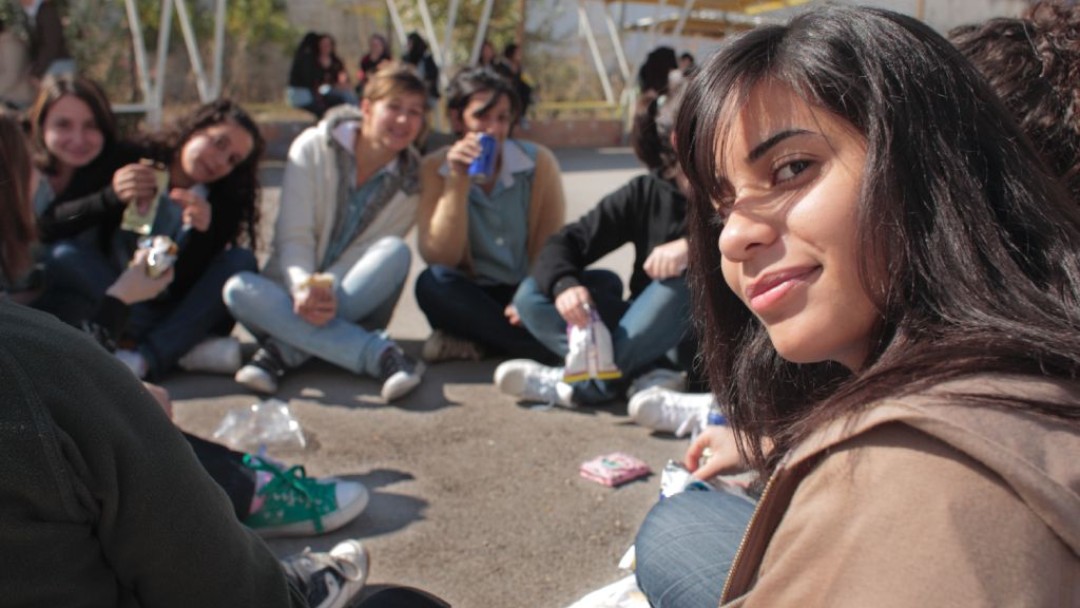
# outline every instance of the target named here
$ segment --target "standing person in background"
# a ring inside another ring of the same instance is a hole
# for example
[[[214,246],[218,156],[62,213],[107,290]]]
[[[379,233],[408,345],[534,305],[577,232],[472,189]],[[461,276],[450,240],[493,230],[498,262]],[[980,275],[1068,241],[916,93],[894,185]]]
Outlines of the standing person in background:
[[[53,234],[76,234],[91,228],[101,232],[96,244],[80,239],[58,240],[47,251],[49,287],[35,305],[78,327],[96,311],[107,288],[132,259],[140,235],[121,228],[125,209],[134,206],[144,212],[156,206],[149,234],[170,236],[178,245],[175,281],[161,297],[135,305],[123,341],[134,345],[116,352],[140,378],[157,378],[174,367],[185,354],[195,356],[194,347],[209,336],[227,336],[234,324],[219,296],[226,279],[237,272],[257,268],[253,251],[256,244],[259,187],[256,166],[264,146],[260,131],[243,108],[226,99],[205,104],[182,118],[175,128],[134,144],[137,155],[162,164],[167,187],[160,192],[154,167],[132,161],[115,171],[109,185],[99,192],[48,206],[44,215]],[[235,339],[209,340],[197,366],[232,372],[239,366],[239,346]],[[49,147],[49,117],[71,105],[46,101],[45,97],[32,117],[39,153],[64,161],[64,155]],[[100,130],[103,124],[92,115],[77,122],[80,129],[93,122]],[[96,172],[86,171],[73,174],[97,180]],[[73,180],[66,189],[81,190],[82,186]]]
[[[13,109],[23,109],[31,104],[35,96],[35,84],[30,72],[30,60],[28,44],[24,31],[11,20],[5,20],[4,15],[0,13],[0,105]]]
[[[421,79],[425,83],[427,94],[427,103],[430,108],[435,108],[441,96],[439,82],[440,70],[429,49],[429,45],[416,31],[408,33],[406,47],[403,57],[404,62],[415,67]]]
[[[305,130],[292,144],[286,165],[272,253],[262,276],[250,271],[238,274],[226,283],[223,298],[235,317],[257,337],[260,347],[253,359],[236,373],[235,381],[259,393],[275,393],[283,375],[315,356],[354,373],[380,379],[382,398],[391,402],[419,386],[424,368],[380,332],[387,326],[408,274],[412,255],[402,238],[414,225],[419,195],[419,157],[411,145],[423,127],[426,87],[410,67],[390,64],[370,78],[360,108],[344,107],[335,110],[318,124]]]
[[[489,40],[485,39],[482,43],[476,67],[484,67],[495,68],[498,62],[498,55],[495,47]]]
[[[650,92],[660,96],[666,92],[671,81],[671,72],[678,72],[679,64],[674,49],[666,46],[660,46],[649,52],[638,73],[638,82],[639,92],[644,95]]]
[[[552,354],[523,327],[511,301],[546,241],[564,223],[565,199],[558,164],[552,152],[541,145],[512,138],[512,128],[520,116],[520,104],[512,85],[491,68],[469,68],[456,75],[448,89],[447,112],[458,141],[425,157],[422,169],[422,193],[418,221],[418,248],[428,266],[416,280],[416,298],[434,332],[425,342],[422,355],[430,362],[454,359],[481,359],[487,350],[506,355],[550,361]],[[475,181],[469,174],[469,165],[482,154],[481,134],[494,139],[495,170]]]
[[[27,20],[30,42],[31,74],[37,81],[48,75],[69,74],[75,72],[75,64],[67,48],[63,25],[59,10],[55,2],[51,0],[20,0]]]
[[[526,118],[533,101],[533,87],[528,81],[523,68],[522,48],[517,43],[508,43],[505,48],[502,59],[495,64],[496,69],[513,84],[521,105],[522,122]]]
[[[363,89],[369,79],[379,68],[393,59],[387,39],[380,34],[374,34],[370,37],[368,52],[361,58],[357,75],[356,91],[358,98],[363,98]]]
[[[694,56],[690,52],[685,52],[680,55],[678,60],[679,68],[683,76],[690,76],[696,67],[696,61]]]
[[[319,33],[310,31],[305,34],[294,53],[290,69],[286,97],[287,102],[290,106],[305,110],[313,114],[318,119],[325,110],[317,97],[319,85],[316,62],[317,49],[319,38]]]
[[[643,98],[635,119],[632,142],[638,157],[650,170],[607,196],[576,222],[567,225],[549,239],[539,255],[530,277],[523,282],[512,300],[525,327],[554,354],[565,359],[568,353],[568,326],[585,327],[591,321],[590,310],[595,310],[611,333],[614,363],[623,375],[619,380],[586,380],[566,385],[563,366],[551,367],[523,358],[502,363],[495,372],[495,384],[501,391],[524,400],[555,403],[594,405],[624,396],[633,380],[640,391],[653,369],[655,378],[681,379],[679,371],[690,371],[697,350],[689,318],[690,293],[685,281],[687,258],[685,181],[677,165],[671,137],[681,95],[676,91],[662,99],[651,96]],[[634,246],[635,256],[628,299],[623,298],[624,286],[618,275],[608,270],[586,268],[628,242]]]
[[[359,101],[349,83],[348,73],[343,62],[336,52],[336,44],[334,38],[328,34],[320,34],[316,45],[315,80],[317,86],[316,97],[322,113],[335,106],[345,104],[356,105]]]

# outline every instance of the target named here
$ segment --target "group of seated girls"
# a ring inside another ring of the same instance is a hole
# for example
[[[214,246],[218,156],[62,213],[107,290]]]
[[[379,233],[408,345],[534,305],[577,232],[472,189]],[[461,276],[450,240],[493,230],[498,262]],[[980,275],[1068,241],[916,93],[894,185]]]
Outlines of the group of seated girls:
[[[675,375],[688,368],[688,291],[683,277],[687,264],[685,205],[670,139],[677,95],[648,99],[635,132],[637,154],[652,170],[611,194],[579,221],[564,227],[565,199],[558,165],[550,149],[511,137],[522,108],[511,83],[489,68],[469,68],[454,77],[447,92],[449,118],[459,140],[421,159],[412,145],[424,127],[427,87],[410,66],[392,64],[368,81],[359,107],[339,106],[293,141],[288,157],[269,259],[260,271],[253,252],[259,244],[258,160],[265,144],[256,123],[236,103],[218,99],[187,114],[169,131],[127,140],[118,137],[115,119],[99,86],[80,76],[49,79],[28,116],[40,179],[32,197],[41,240],[38,256],[45,270],[44,288],[33,305],[73,325],[92,328],[108,290],[134,258],[145,235],[166,235],[175,243],[175,262],[159,295],[130,305],[110,347],[140,378],[155,380],[174,368],[234,373],[238,383],[260,393],[274,394],[283,375],[313,357],[378,380],[387,402],[407,394],[420,383],[425,365],[408,355],[384,332],[407,279],[412,257],[403,237],[417,225],[420,254],[429,265],[416,280],[416,299],[434,331],[421,350],[427,363],[494,356],[523,358],[505,363],[495,378],[501,389],[520,398],[563,403],[595,403],[621,397],[633,379],[660,366]],[[564,384],[558,361],[567,355],[567,325],[586,325],[586,309],[595,309],[613,337],[614,358],[625,379]],[[618,275],[585,267],[628,241],[637,248],[628,301]],[[481,153],[481,133],[495,139],[495,168],[479,182],[468,168]],[[236,320],[256,338],[258,350],[244,365],[239,342],[230,335]],[[133,213],[150,218],[142,227],[128,225]]]

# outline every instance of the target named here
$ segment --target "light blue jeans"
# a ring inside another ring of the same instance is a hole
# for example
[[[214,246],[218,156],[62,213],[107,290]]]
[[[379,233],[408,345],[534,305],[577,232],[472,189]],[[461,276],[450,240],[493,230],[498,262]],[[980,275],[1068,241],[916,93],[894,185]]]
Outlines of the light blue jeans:
[[[683,277],[651,282],[636,298],[628,302],[622,300],[622,284],[617,275],[607,270],[587,270],[582,274],[581,282],[589,291],[598,309],[599,314],[611,333],[615,362],[624,375],[624,382],[588,381],[574,384],[575,400],[584,403],[597,403],[617,398],[630,380],[647,371],[665,356],[680,364],[671,353],[692,334],[689,316],[690,294]],[[567,324],[555,307],[554,302],[540,291],[535,280],[530,276],[520,286],[513,300],[524,326],[544,345],[558,356],[565,357],[568,351]]]
[[[264,343],[275,347],[287,368],[297,367],[313,356],[354,372],[379,377],[379,357],[386,347],[393,345],[379,330],[386,327],[402,291],[410,267],[411,255],[407,246],[399,237],[387,236],[374,243],[363,256],[336,284],[337,317],[319,328],[303,320],[293,312],[293,298],[283,286],[255,273],[241,273],[231,278],[222,290],[225,303],[235,318]]]
[[[662,500],[655,505],[646,517],[635,539],[636,565],[635,570],[638,584],[653,608],[694,608],[718,606],[728,574],[755,507],[750,501],[723,491],[687,491]]]

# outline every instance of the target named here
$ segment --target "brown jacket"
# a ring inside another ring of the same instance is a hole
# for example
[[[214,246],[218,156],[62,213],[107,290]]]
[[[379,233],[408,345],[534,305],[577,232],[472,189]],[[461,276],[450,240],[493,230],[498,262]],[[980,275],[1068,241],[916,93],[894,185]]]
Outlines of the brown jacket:
[[[429,264],[438,264],[473,271],[468,241],[468,195],[470,183],[467,177],[441,175],[440,170],[445,163],[449,145],[427,155],[421,163],[421,196],[417,219],[418,235],[418,248],[422,258]],[[548,238],[565,224],[565,196],[558,163],[553,153],[544,146],[535,143],[537,151],[529,205],[527,255],[531,266]]]
[[[722,606],[837,606],[868,607],[909,606],[1080,606],[1080,428],[1019,411],[962,404],[948,394],[981,392],[1080,403],[1080,385],[1009,376],[979,376],[944,384],[918,396],[883,400],[859,415],[838,420],[821,429],[786,457],[766,488],[729,576]]]

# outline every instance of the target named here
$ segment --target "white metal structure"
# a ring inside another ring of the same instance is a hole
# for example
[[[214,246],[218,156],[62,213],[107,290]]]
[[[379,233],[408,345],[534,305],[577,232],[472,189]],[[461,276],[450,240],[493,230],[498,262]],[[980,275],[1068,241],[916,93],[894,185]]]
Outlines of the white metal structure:
[[[198,45],[185,0],[162,0],[160,23],[154,72],[151,76],[142,26],[134,0],[125,0],[125,7],[133,44],[139,89],[143,101],[133,104],[114,104],[113,109],[118,112],[144,112],[150,126],[160,126],[164,99],[164,85],[167,79],[167,52],[171,35],[172,16],[175,10],[195,77],[200,100],[205,103],[219,96],[222,89],[222,78],[224,59],[224,41],[227,0],[215,0],[215,13],[213,63],[213,72],[209,80],[203,66]]]

